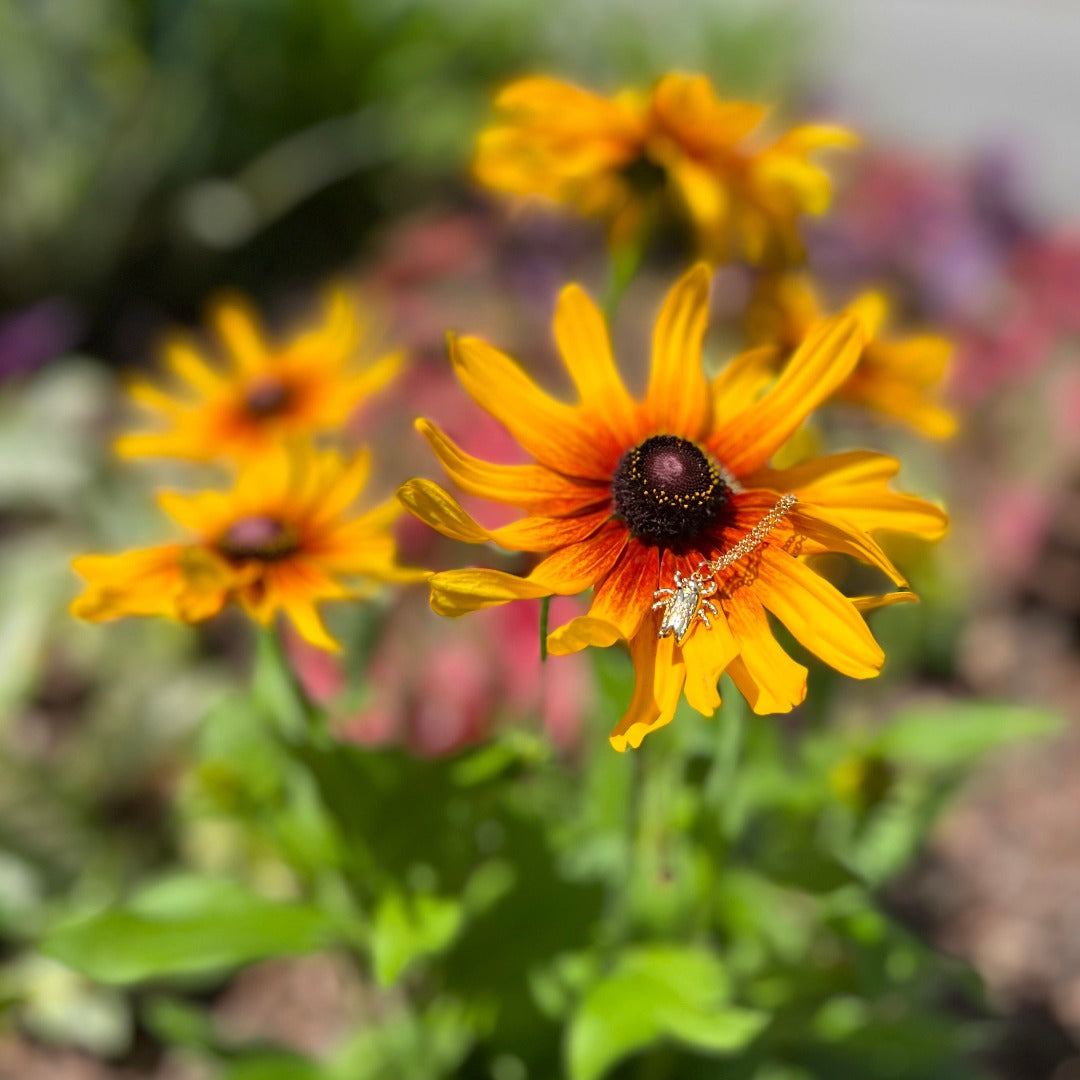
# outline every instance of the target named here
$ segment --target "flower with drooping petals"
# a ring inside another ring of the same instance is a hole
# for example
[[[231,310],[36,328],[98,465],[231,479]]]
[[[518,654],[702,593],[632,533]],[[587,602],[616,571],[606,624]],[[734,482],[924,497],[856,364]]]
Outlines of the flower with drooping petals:
[[[898,340],[883,340],[877,336],[888,317],[889,304],[882,292],[868,291],[858,296],[846,309],[860,319],[869,340],[857,367],[835,394],[837,399],[861,405],[909,426],[928,438],[945,439],[956,433],[957,417],[939,401],[938,395],[953,352],[952,342],[940,335],[925,333]],[[802,341],[812,326],[826,316],[809,275],[789,273],[764,276],[758,285],[746,316],[751,343],[775,347],[778,363]]]
[[[920,499],[888,490],[898,465],[894,459],[869,452],[838,453],[786,469],[769,468],[770,459],[812,411],[850,377],[865,344],[861,322],[849,314],[818,323],[762,397],[758,379],[759,349],[742,355],[709,381],[702,363],[710,273],[701,263],[679,279],[664,302],[654,330],[650,382],[642,401],[629,395],[615,365],[603,316],[582,289],[572,284],[561,292],[554,319],[555,340],[580,398],[573,406],[549,397],[508,357],[477,338],[451,339],[451,360],[466,391],[505,426],[535,462],[501,466],[467,455],[426,419],[416,423],[451,478],[464,491],[521,509],[527,516],[497,529],[483,528],[440,485],[419,478],[405,484],[398,495],[412,512],[448,537],[543,556],[527,576],[480,568],[443,571],[430,579],[433,610],[448,617],[521,598],[593,592],[589,612],[550,632],[547,649],[556,656],[627,640],[637,677],[632,701],[610,737],[616,749],[639,745],[645,735],[670,721],[683,694],[697,711],[710,716],[720,702],[716,682],[726,670],[757,713],[786,712],[804,699],[808,671],[779,645],[766,615],[772,613],[804,647],[841,672],[860,679],[876,675],[885,659],[859,611],[867,607],[913,598],[902,576],[870,534],[883,529],[937,539],[947,528],[944,512]],[[799,500],[749,555],[717,572],[712,627],[695,621],[683,637],[662,636],[653,594],[708,560],[716,560],[748,537],[785,494]],[[844,596],[801,557],[826,552],[848,554],[884,572],[902,591],[853,599]]]
[[[162,492],[158,499],[163,510],[194,537],[190,540],[117,554],[81,556],[72,566],[86,581],[85,591],[72,604],[72,614],[94,622],[132,615],[156,615],[194,624],[213,617],[228,603],[237,603],[254,621],[268,626],[281,611],[306,641],[320,648],[335,650],[339,645],[328,633],[316,608],[321,601],[363,597],[376,583],[416,581],[427,576],[426,572],[397,566],[391,526],[401,510],[395,499],[362,514],[349,513],[370,472],[370,457],[364,452],[348,463],[335,451],[317,451],[306,445],[276,449],[241,467],[232,490],[191,493]]]
[[[225,347],[226,365],[210,365],[190,343],[177,337],[165,344],[166,363],[181,386],[168,392],[145,380],[134,381],[129,394],[135,403],[156,415],[163,425],[157,430],[128,433],[117,439],[116,450],[121,457],[170,457],[196,461],[249,460],[287,439],[340,430],[362,402],[392,379],[403,363],[400,354],[389,354],[371,363],[358,362],[357,353],[361,340],[361,322],[355,302],[341,289],[329,295],[323,322],[279,345],[266,341],[252,307],[236,297],[219,302],[210,318]]]
[[[627,90],[608,98],[551,77],[526,77],[509,84],[494,101],[505,120],[480,133],[473,174],[485,187],[514,196],[539,199],[606,222],[614,246],[639,238],[650,217],[666,203],[674,204],[691,225],[702,254],[714,262],[739,253],[753,262],[798,260],[802,253],[797,221],[804,214],[824,214],[832,197],[829,175],[808,158],[818,148],[853,145],[855,136],[839,126],[816,124],[797,126],[767,145],[754,138],[770,110],[764,105],[719,99],[707,77],[670,72],[647,94]]]

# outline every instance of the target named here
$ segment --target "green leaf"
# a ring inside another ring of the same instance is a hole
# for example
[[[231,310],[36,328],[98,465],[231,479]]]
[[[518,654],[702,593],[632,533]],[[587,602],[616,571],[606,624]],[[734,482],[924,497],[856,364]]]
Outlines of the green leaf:
[[[718,1054],[730,1053],[742,1049],[759,1033],[768,1021],[768,1015],[756,1010],[730,1006],[706,1014],[689,1011],[671,1011],[663,1013],[659,1018],[662,1026],[669,1036],[699,1051]]]
[[[444,994],[425,1009],[404,1010],[385,1017],[378,1025],[366,1024],[358,1027],[350,1039],[326,1062],[323,1080],[433,1080],[437,1077],[455,1077],[459,1075],[458,1068],[476,1041],[478,1033],[489,1026],[483,1011],[470,1007]],[[251,1074],[250,1080],[263,1080],[262,1076]]]
[[[108,984],[126,984],[159,977],[214,972],[267,957],[306,953],[325,946],[335,938],[334,927],[327,914],[307,905],[271,902],[231,883],[187,876],[155,884],[122,909],[110,910],[56,927],[42,942],[42,951],[96,980]]]
[[[421,957],[439,952],[454,940],[462,924],[463,911],[459,901],[428,895],[406,897],[398,892],[392,892],[383,897],[375,912],[371,943],[375,976],[382,985],[392,985],[408,966]]]
[[[965,765],[990,749],[1010,741],[1054,734],[1062,729],[1063,721],[1059,715],[1047,710],[1007,704],[955,702],[946,704],[920,706],[901,711],[881,734],[876,748],[886,757],[902,763],[912,763],[935,767]]]
[[[769,1020],[766,1014],[729,1005],[730,988],[726,970],[714,955],[704,950],[671,946],[649,946],[626,951],[611,973],[592,986],[570,1024],[567,1051],[571,1080],[596,1080],[622,1059],[668,1038],[704,1053],[719,1054],[735,1052],[749,1043]]]
[[[172,1047],[182,1047],[205,1050],[215,1047],[219,1040],[213,1023],[205,1009],[179,997],[157,996],[148,999],[140,1015],[147,1029],[160,1041]]]
[[[262,1053],[235,1059],[220,1075],[220,1080],[327,1080],[330,1072],[321,1065],[306,1058],[286,1053]]]

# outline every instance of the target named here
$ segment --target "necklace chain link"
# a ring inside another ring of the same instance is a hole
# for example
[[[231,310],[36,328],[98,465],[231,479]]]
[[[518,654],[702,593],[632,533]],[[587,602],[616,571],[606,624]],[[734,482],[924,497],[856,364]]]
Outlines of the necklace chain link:
[[[703,575],[714,576],[757,549],[797,502],[797,496],[789,493],[781,496],[771,509],[751,529],[744,537],[729,549],[713,560],[701,562],[695,570],[693,576]]]

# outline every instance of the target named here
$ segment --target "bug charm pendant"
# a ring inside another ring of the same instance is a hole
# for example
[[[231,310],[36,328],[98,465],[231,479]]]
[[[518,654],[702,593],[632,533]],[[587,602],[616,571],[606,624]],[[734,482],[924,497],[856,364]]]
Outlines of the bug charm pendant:
[[[664,613],[658,632],[658,639],[674,634],[677,644],[681,645],[696,621],[702,622],[707,629],[712,629],[706,609],[716,618],[721,614],[709,597],[715,595],[719,588],[715,576],[765,544],[771,532],[799,501],[794,494],[788,493],[781,496],[770,510],[733,546],[715,559],[701,562],[691,574],[684,576],[679,570],[674,573],[674,588],[662,588],[655,591],[653,609],[664,608]]]
[[[673,634],[677,643],[681,646],[695,622],[700,621],[710,630],[711,626],[706,609],[715,617],[720,615],[715,605],[709,598],[717,592],[717,585],[714,579],[703,577],[698,571],[686,577],[676,570],[674,577],[675,589],[663,588],[655,591],[652,610],[663,609],[663,615],[658,633],[659,639]]]

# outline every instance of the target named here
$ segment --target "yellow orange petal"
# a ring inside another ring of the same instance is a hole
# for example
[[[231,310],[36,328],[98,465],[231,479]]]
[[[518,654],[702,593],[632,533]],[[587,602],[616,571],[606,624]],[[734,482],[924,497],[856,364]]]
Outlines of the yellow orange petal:
[[[520,445],[540,463],[566,476],[604,481],[609,479],[620,449],[613,442],[597,438],[597,432],[585,422],[577,410],[552,398],[540,389],[510,358],[478,338],[450,338],[451,358],[460,381],[472,398],[506,428]]]
[[[747,485],[794,493],[808,505],[840,515],[847,522],[866,532],[882,530],[910,533],[927,540],[940,539],[948,529],[948,517],[942,509],[923,499],[889,490],[888,482],[899,470],[899,462],[892,457],[867,451],[852,451],[821,458],[782,470],[764,469],[746,478]]]
[[[260,331],[255,311],[247,302],[234,296],[220,300],[211,312],[211,320],[225,344],[238,370],[248,373],[262,369],[265,365],[269,351]]]
[[[722,607],[732,634],[738,644],[739,656],[730,662],[727,671],[756,714],[765,715],[788,712],[804,700],[807,692],[807,669],[793,660],[776,640],[762,606],[750,588],[739,590],[734,597],[724,600]]]
[[[697,233],[703,248],[702,254],[718,262],[726,253],[727,228],[732,204],[730,193],[720,177],[706,165],[689,158],[677,158],[668,165],[670,181],[683,205],[685,213]]]
[[[185,528],[204,538],[214,537],[236,518],[235,508],[227,493],[214,491],[199,492],[194,494],[167,491],[157,493],[157,501],[162,510],[170,517]]]
[[[857,133],[839,125],[820,123],[812,123],[797,126],[786,133],[774,144],[774,148],[778,148],[790,153],[804,154],[823,147],[851,148],[859,145],[860,139]]]
[[[707,439],[707,446],[735,476],[741,478],[762,467],[813,410],[839,387],[855,367],[865,342],[865,335],[860,322],[851,315],[841,315],[815,325],[767,394]]]
[[[603,620],[586,615],[576,617],[550,633],[547,638],[547,649],[551,655],[569,655],[590,646],[599,647],[608,647],[620,639],[621,635],[619,628]]]
[[[658,81],[653,94],[652,107],[658,119],[673,133],[678,136],[679,142],[701,155],[719,152],[727,152],[759,126],[768,115],[768,108],[759,104],[739,101],[723,101],[716,94],[710,82],[705,76],[672,71]]]
[[[696,625],[680,647],[686,667],[685,695],[690,706],[703,715],[710,717],[721,702],[717,687],[718,679],[738,653],[738,646],[728,626],[725,616],[722,612],[717,617],[708,612],[711,626],[707,627],[703,624]]]
[[[333,521],[338,518],[356,501],[366,485],[370,476],[372,464],[370,451],[364,448],[355,453],[351,461],[345,462],[335,454],[322,455],[317,465],[312,465],[307,497],[308,512],[313,520],[320,523]]]
[[[72,562],[73,569],[87,580],[86,591],[71,604],[73,615],[93,622],[128,616],[154,615],[194,622],[210,617],[222,608],[234,580],[233,572],[224,561],[198,547],[170,544],[112,555],[80,557]]]
[[[632,138],[638,134],[639,124],[626,101],[608,99],[571,83],[545,76],[527,76],[509,84],[496,95],[495,104],[498,109],[517,114],[524,120],[540,118],[550,123],[556,123],[568,130],[589,131],[602,135],[609,133],[611,138]]]
[[[657,640],[654,619],[651,625],[647,624],[630,642],[630,650],[635,672],[635,687],[632,699],[625,713],[608,737],[614,749],[623,753],[628,747],[638,748],[646,735],[670,722],[678,706],[685,678],[685,666],[680,657],[676,657],[674,640],[671,636]]]
[[[624,639],[629,640],[635,636],[655,601],[654,593],[658,589],[660,568],[658,549],[646,546],[631,538],[625,549],[609,574],[597,585],[588,615],[616,626]]]
[[[157,412],[173,417],[186,411],[188,407],[186,403],[182,403],[175,397],[161,390],[146,380],[136,378],[129,381],[127,391],[129,398],[136,404],[150,411]]]
[[[398,498],[411,513],[442,534],[452,539],[475,544],[487,543],[491,538],[490,533],[476,522],[460,505],[455,499],[433,482],[422,479],[411,479],[398,490]]]
[[[527,580],[545,588],[545,594],[574,595],[596,584],[611,570],[628,542],[629,534],[625,524],[618,520],[610,520],[589,538],[556,550],[534,568]]]
[[[831,199],[831,181],[828,174],[821,168],[796,156],[770,151],[758,156],[751,165],[751,184],[775,198],[778,191],[785,200],[790,201],[795,212],[821,215],[827,210]]]
[[[868,340],[875,338],[887,319],[889,307],[887,299],[882,293],[875,290],[871,290],[861,294],[846,307],[849,312],[859,318],[864,327]],[[868,357],[871,351],[879,343],[873,343],[866,348]]]
[[[167,364],[177,376],[201,394],[209,396],[217,395],[228,382],[218,373],[212,370],[191,346],[177,339],[166,345],[165,356]]]
[[[954,345],[949,339],[933,334],[921,334],[898,341],[875,341],[867,348],[867,364],[879,373],[888,375],[917,386],[929,387],[939,383],[946,373],[954,351]]]
[[[803,646],[840,672],[855,678],[870,678],[876,676],[884,662],[884,655],[864,621],[850,601],[807,565],[783,551],[768,545],[761,549],[760,567],[753,587],[763,605],[777,617]]]
[[[330,635],[314,605],[309,603],[294,602],[284,606],[285,613],[303,639],[317,648],[333,652],[341,651],[340,643]]]
[[[598,424],[604,424],[621,446],[631,446],[637,441],[638,431],[637,410],[621,379],[614,360],[604,317],[588,295],[576,283],[565,287],[559,295],[553,323],[556,340],[567,369],[578,391],[581,403]]]
[[[740,353],[711,381],[710,388],[712,403],[712,427],[720,429],[756,402],[775,377],[778,365],[778,351],[772,346],[766,345]]]
[[[878,595],[861,596],[850,598],[853,605],[859,612],[874,610],[878,608],[903,603],[919,603],[919,596],[913,592],[904,590]]]
[[[537,465],[502,465],[486,462],[465,453],[434,424],[424,419],[418,419],[415,426],[429,443],[452,480],[466,492],[545,516],[572,515],[609,498],[607,486],[576,483],[543,466]]]
[[[694,440],[701,435],[709,418],[710,397],[703,365],[702,348],[708,317],[708,299],[711,271],[706,264],[700,262],[678,280],[666,297],[656,323],[653,337],[652,362],[646,401],[650,419],[656,430]]]
[[[799,554],[806,554],[830,551],[849,555],[882,571],[897,585],[907,587],[907,581],[881,548],[867,533],[850,525],[841,517],[832,515],[816,506],[804,503],[797,506],[788,516],[798,536],[814,543],[816,547],[801,546]]]
[[[547,518],[531,516],[505,526],[489,530],[478,524],[460,505],[456,500],[435,483],[422,479],[412,479],[399,489],[398,498],[413,514],[449,538],[469,543],[493,542],[510,550],[545,552],[587,539],[611,517],[607,509],[588,514],[565,518]]]
[[[584,541],[595,535],[603,525],[611,519],[611,511],[606,508],[595,512],[571,517],[548,518],[536,516],[528,517],[490,531],[494,542],[507,549],[543,553],[570,544]]]
[[[147,457],[169,457],[192,458],[205,456],[199,453],[200,448],[188,438],[171,433],[128,433],[117,437],[113,443],[113,450],[120,459],[129,460]]]
[[[399,351],[387,354],[376,360],[362,371],[348,379],[341,391],[342,397],[352,405],[372,395],[386,386],[395,379],[405,364],[405,354]]]
[[[431,607],[436,613],[450,617],[457,617],[469,612],[519,599],[533,599],[551,595],[553,590],[537,582],[494,570],[476,568],[446,571],[435,574],[428,580],[431,590]]]

